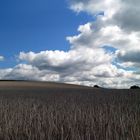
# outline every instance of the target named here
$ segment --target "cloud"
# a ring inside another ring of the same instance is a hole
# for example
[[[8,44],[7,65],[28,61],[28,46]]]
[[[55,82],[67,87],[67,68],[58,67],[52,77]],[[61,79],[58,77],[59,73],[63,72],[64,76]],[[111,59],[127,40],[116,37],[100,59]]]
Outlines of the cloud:
[[[106,52],[106,51],[102,46],[102,42],[100,46],[100,48],[97,43],[99,38],[99,35],[97,38],[97,34],[95,34],[91,23],[87,23],[87,24],[79,26],[78,31],[81,32],[77,35],[69,37],[67,37],[67,39],[71,44],[71,48],[68,52],[56,50],[57,51],[42,51],[38,53],[30,52],[26,53],[22,51],[19,55],[19,59],[38,69],[40,71],[44,71],[49,70],[50,76],[52,72],[59,74],[58,75],[59,79],[56,79],[60,82],[73,83],[77,84],[81,84],[93,86],[94,84],[98,84],[102,86],[109,87],[122,87],[127,86],[122,82],[129,80],[130,77],[133,77],[133,72],[131,71],[126,71],[112,64],[115,53]],[[106,36],[101,39],[104,41]],[[98,35],[99,34],[104,31],[99,31]],[[45,77],[45,72],[44,75]]]
[[[73,36],[75,37],[69,39],[72,44],[74,41],[77,46],[78,42],[82,43],[85,42],[85,44],[91,44],[95,47],[100,47],[106,45],[111,46],[117,49],[119,53],[117,53],[117,56],[118,60],[125,61],[122,64],[127,61],[131,62],[135,61],[140,62],[138,56],[139,52],[140,36],[140,19],[139,15],[140,9],[139,10],[140,1],[136,0],[133,1],[129,0],[115,0],[117,1],[111,0],[107,0],[103,1],[99,0],[100,1],[94,0],[87,0],[89,1],[81,0],[71,0],[70,3],[71,3],[70,8],[75,11],[78,12],[86,12],[94,16],[96,14],[102,11],[104,12],[104,16],[99,16],[97,21],[95,22],[89,22],[88,25],[90,25],[92,31],[90,31],[90,35],[86,35],[86,34],[82,32],[79,36]],[[125,52],[125,56],[119,55],[123,53],[121,52]]]
[[[0,69],[0,79],[5,79],[5,76],[11,72],[12,70],[12,68],[9,68],[5,69]]]
[[[68,52],[60,51],[43,51],[39,53],[29,52],[27,53],[21,52],[19,56],[19,59],[23,61],[27,61],[30,64],[41,69],[49,69],[55,71],[62,71],[62,72],[66,71],[69,73],[76,71],[79,71],[93,68],[93,67],[106,63],[110,63],[112,56],[111,58],[111,54],[107,54],[103,49],[97,48],[95,49],[82,47],[78,47],[70,50]]]
[[[118,25],[114,25],[104,26],[99,27],[99,24],[98,24],[94,22],[91,22],[84,25],[80,25],[78,29],[78,30],[80,33],[81,34],[70,37],[67,37],[67,40],[71,43],[73,47],[78,47],[83,46],[93,48],[97,48],[102,47],[106,45],[112,46],[117,49],[129,49],[133,47],[134,49],[138,49],[140,41],[137,33],[136,32],[132,32],[128,34],[128,33],[121,29]]]
[[[127,62],[140,63],[140,49],[138,50],[133,50],[121,51],[117,51],[116,53],[118,57],[121,61]]]
[[[82,49],[70,50],[69,52],[65,52],[57,51],[57,54],[61,53],[59,54],[61,55],[56,55],[56,51],[52,52],[53,51],[44,51],[39,53],[35,53],[31,52],[27,53],[21,52],[19,56],[19,57],[22,61],[26,61],[33,66],[37,67],[38,69],[43,70],[50,69],[51,71],[55,71],[60,73],[62,72],[68,75],[70,75],[75,72],[75,73],[78,72],[88,71],[88,72],[92,71],[93,68],[96,68],[102,65],[106,64],[110,64],[111,58],[112,58],[111,55],[105,53],[102,49],[98,49],[94,50],[89,48],[80,48]],[[32,53],[33,55],[34,53],[34,58],[30,59],[28,59]],[[51,56],[51,59],[48,58]],[[58,58],[60,57],[61,59]],[[44,59],[45,57],[45,61]],[[65,56],[62,56],[63,55]],[[55,57],[52,57],[53,56]]]
[[[121,6],[122,8],[114,15],[114,19],[116,23],[120,24],[121,27],[126,30],[131,31],[140,31],[140,10],[139,5],[140,7],[140,1],[138,0],[122,0],[121,2]]]
[[[120,7],[121,6],[119,2],[121,0],[115,0],[117,1],[111,0],[103,0],[105,1],[99,0],[69,0],[70,4],[70,8],[76,12],[79,12],[84,11],[90,14],[95,15],[99,13],[104,12],[107,17],[110,18],[113,16]]]
[[[3,61],[4,59],[4,57],[2,56],[0,56],[0,61]]]
[[[140,14],[139,16],[140,11],[139,4],[140,6],[140,1],[138,0],[114,0],[103,0],[105,1],[99,0],[69,0],[70,6],[70,8],[76,12],[86,12],[92,15],[94,15],[101,12],[104,12],[103,22],[105,22],[109,25],[110,24],[116,24],[120,26],[120,27],[129,31],[136,31],[140,30]]]
[[[1,72],[3,76],[3,77],[0,78],[3,79],[9,79],[16,80],[14,79],[19,80],[30,80],[45,81],[59,81],[59,75],[57,73],[49,71],[50,70],[41,70],[41,72],[38,68],[31,65],[23,64],[18,64],[18,65],[14,67],[15,68],[1,70]]]
[[[135,69],[134,70],[136,71],[133,73],[137,73],[139,77],[140,73],[139,74],[140,69],[140,56],[139,58],[140,54],[140,49],[134,49],[136,50],[129,49],[131,50],[120,50],[116,51],[116,54],[118,61],[119,59],[118,64],[119,65],[123,68]]]

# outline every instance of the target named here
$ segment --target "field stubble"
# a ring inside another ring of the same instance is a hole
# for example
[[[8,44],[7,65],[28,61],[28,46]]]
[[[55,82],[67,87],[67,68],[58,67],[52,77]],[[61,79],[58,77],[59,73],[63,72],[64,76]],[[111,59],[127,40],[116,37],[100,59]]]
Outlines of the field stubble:
[[[24,90],[0,90],[0,139],[5,140],[140,140],[140,95],[139,90],[120,90],[90,89],[65,89],[67,90],[61,89],[38,90]]]

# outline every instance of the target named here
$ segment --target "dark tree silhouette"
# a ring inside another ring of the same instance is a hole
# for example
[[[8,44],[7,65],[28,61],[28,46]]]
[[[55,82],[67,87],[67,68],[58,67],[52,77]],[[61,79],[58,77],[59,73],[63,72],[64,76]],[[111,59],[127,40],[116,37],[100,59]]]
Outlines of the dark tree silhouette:
[[[97,85],[94,85],[95,88],[101,88]]]
[[[140,87],[135,85],[133,86],[131,86],[130,89],[140,89]]]

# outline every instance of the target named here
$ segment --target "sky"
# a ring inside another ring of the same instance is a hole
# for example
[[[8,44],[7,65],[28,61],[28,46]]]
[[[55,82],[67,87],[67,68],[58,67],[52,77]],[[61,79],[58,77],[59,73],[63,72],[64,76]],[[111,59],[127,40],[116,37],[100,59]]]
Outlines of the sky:
[[[0,1],[0,37],[0,47],[1,45],[0,52],[2,56],[3,54],[7,61],[6,63],[1,64],[1,68],[13,66],[17,63],[13,60],[16,54],[17,56],[21,51],[25,51],[26,52],[31,51],[38,52],[44,50],[56,50],[54,49],[63,50],[67,50],[69,49],[69,45],[67,41],[65,39],[66,36],[70,34],[74,34],[79,23],[82,24],[85,22],[87,22],[89,17],[83,14],[79,16],[75,16],[73,12],[69,10],[68,9],[68,4],[64,1],[58,2],[60,1],[48,0],[26,0],[22,1],[16,0],[13,1],[9,0],[5,0]]]
[[[140,1],[136,0],[113,0],[63,0],[59,1],[49,0],[26,0],[22,1],[16,0],[1,0],[0,3],[0,73],[0,79],[30,80],[45,81],[51,81],[69,83],[92,86],[97,84],[103,87],[118,88],[128,88],[132,85],[140,85],[140,46],[139,48],[140,40],[140,16],[139,11]]]

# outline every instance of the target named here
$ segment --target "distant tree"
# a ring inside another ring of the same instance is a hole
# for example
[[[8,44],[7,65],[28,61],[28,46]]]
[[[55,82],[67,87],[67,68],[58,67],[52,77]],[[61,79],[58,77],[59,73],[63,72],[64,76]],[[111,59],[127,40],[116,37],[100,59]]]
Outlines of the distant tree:
[[[97,85],[94,85],[95,88],[101,88]]]
[[[140,87],[135,85],[134,85],[129,88],[131,89],[140,89]]]

